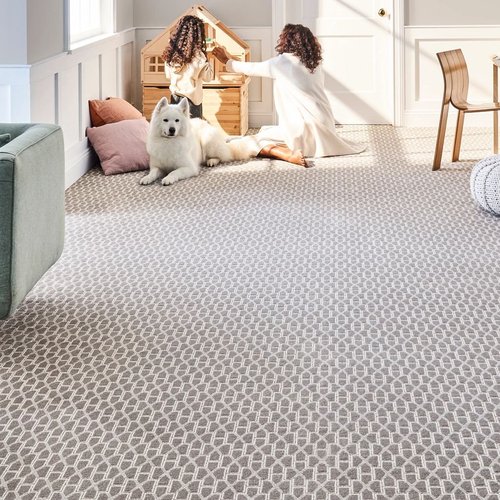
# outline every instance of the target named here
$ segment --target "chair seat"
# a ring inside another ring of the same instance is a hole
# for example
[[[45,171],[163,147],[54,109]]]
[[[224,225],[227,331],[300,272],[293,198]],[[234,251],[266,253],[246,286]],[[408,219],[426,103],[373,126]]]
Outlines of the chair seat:
[[[466,102],[461,102],[457,103],[453,102],[452,104],[458,109],[467,112],[476,112],[491,111],[500,110],[500,103],[492,103],[494,102],[489,103],[473,104]]]

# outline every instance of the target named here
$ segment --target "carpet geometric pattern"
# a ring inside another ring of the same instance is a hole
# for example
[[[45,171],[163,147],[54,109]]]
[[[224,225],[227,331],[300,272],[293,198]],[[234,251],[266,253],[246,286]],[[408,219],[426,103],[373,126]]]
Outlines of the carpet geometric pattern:
[[[475,208],[469,193],[469,177],[473,162],[489,154],[489,134],[479,129],[466,130],[463,147],[465,161],[430,172],[436,130],[352,125],[338,130],[343,136],[369,145],[360,156],[319,159],[311,170],[262,159],[204,169],[200,176],[167,187],[138,185],[143,172],[104,177],[99,169],[89,172],[67,191],[67,240],[63,256],[31,292],[15,314],[0,325],[0,497],[10,499],[249,499],[497,499],[500,495],[500,220]]]

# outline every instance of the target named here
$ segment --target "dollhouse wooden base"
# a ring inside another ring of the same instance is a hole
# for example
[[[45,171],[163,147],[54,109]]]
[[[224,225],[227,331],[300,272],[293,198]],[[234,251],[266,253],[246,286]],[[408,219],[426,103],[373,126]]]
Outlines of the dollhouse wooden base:
[[[203,115],[206,120],[213,125],[219,127],[225,132],[230,135],[244,135],[248,130],[248,86],[250,79],[246,78],[239,86],[204,86],[203,91]],[[143,113],[146,117],[149,120],[156,104],[165,95],[170,101],[170,92],[167,86],[163,86],[143,86]]]

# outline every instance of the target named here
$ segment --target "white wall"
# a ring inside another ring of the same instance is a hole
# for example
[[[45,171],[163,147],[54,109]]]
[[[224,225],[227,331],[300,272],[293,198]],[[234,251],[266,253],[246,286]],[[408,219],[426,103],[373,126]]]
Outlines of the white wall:
[[[90,123],[88,108],[88,100],[115,96],[122,97],[128,101],[132,101],[134,56],[135,30],[130,29],[90,45],[36,63],[31,66],[29,86],[31,102],[30,121],[60,124],[63,130],[65,146],[66,174],[66,186],[74,182],[90,168],[96,164],[96,159],[90,149],[85,132]]]
[[[0,122],[19,122],[29,115],[29,85],[30,71],[27,62],[27,23],[26,0],[0,0]]]
[[[405,0],[405,26],[412,26],[458,25],[493,25],[500,24],[500,0],[494,0]]]
[[[493,70],[491,55],[500,52],[500,25],[492,26],[418,26],[405,28],[404,106],[403,126],[428,126],[437,127],[444,86],[442,72],[436,56],[437,52],[461,48],[468,66],[470,81],[468,100],[473,103],[492,102],[493,82]],[[492,127],[492,113],[473,113],[466,116],[466,125]],[[454,123],[456,111],[452,107],[449,123]]]
[[[214,16],[228,26],[272,26],[272,4],[271,0],[232,0],[228,1],[214,0],[205,0],[202,2],[198,2],[208,9]],[[197,2],[186,0],[134,0],[134,25],[137,27],[153,27],[166,26],[191,7]]]
[[[70,54],[62,53],[30,65],[0,65],[0,122],[31,122],[54,123],[62,127],[64,136],[66,175],[66,186],[70,185],[98,162],[89,145],[85,132],[90,123],[88,104],[89,99],[100,99],[110,96],[119,96],[132,103],[134,90],[135,44],[135,29],[129,29],[92,44],[73,50]]]
[[[64,17],[63,0],[27,0],[27,59],[28,63],[34,63],[62,53],[64,49]],[[116,0],[116,31],[119,32],[127,29],[133,27],[133,0]],[[0,0],[6,1],[10,4],[16,4],[18,0]]]
[[[470,77],[469,102],[492,102],[492,69],[491,54],[500,53],[500,0],[478,0],[474,3],[470,0],[404,0],[405,6],[403,100],[401,106],[403,111],[402,124],[406,126],[416,126],[437,127],[444,87],[442,72],[436,56],[437,52],[460,48],[463,52],[467,62]],[[467,114],[466,121],[468,125],[492,127],[492,113]],[[451,107],[450,125],[454,123],[456,111]]]
[[[26,64],[27,60],[27,33],[26,10],[26,0],[0,0],[0,64]]]
[[[25,122],[30,115],[30,67],[27,65],[0,65],[0,123]]]
[[[27,27],[28,63],[36,62],[58,54],[63,51],[64,37],[64,23],[63,0],[27,0]]]
[[[116,0],[116,31],[118,32],[134,27],[134,0]]]
[[[0,53],[0,121],[13,122],[42,122],[59,124],[63,130],[65,143],[66,185],[70,185],[97,162],[89,146],[84,132],[90,124],[88,109],[88,100],[118,95],[133,103],[135,91],[135,31],[133,27],[133,0],[116,0],[116,27],[118,34],[68,53],[64,52],[64,0],[0,0],[0,48],[8,48]]]

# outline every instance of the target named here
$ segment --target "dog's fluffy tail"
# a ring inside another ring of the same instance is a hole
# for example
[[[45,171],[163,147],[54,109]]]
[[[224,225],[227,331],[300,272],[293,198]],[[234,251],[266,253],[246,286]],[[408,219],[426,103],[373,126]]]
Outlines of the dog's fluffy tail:
[[[231,140],[227,143],[229,147],[233,161],[246,160],[251,158],[257,156],[259,149],[254,141],[249,136]]]

